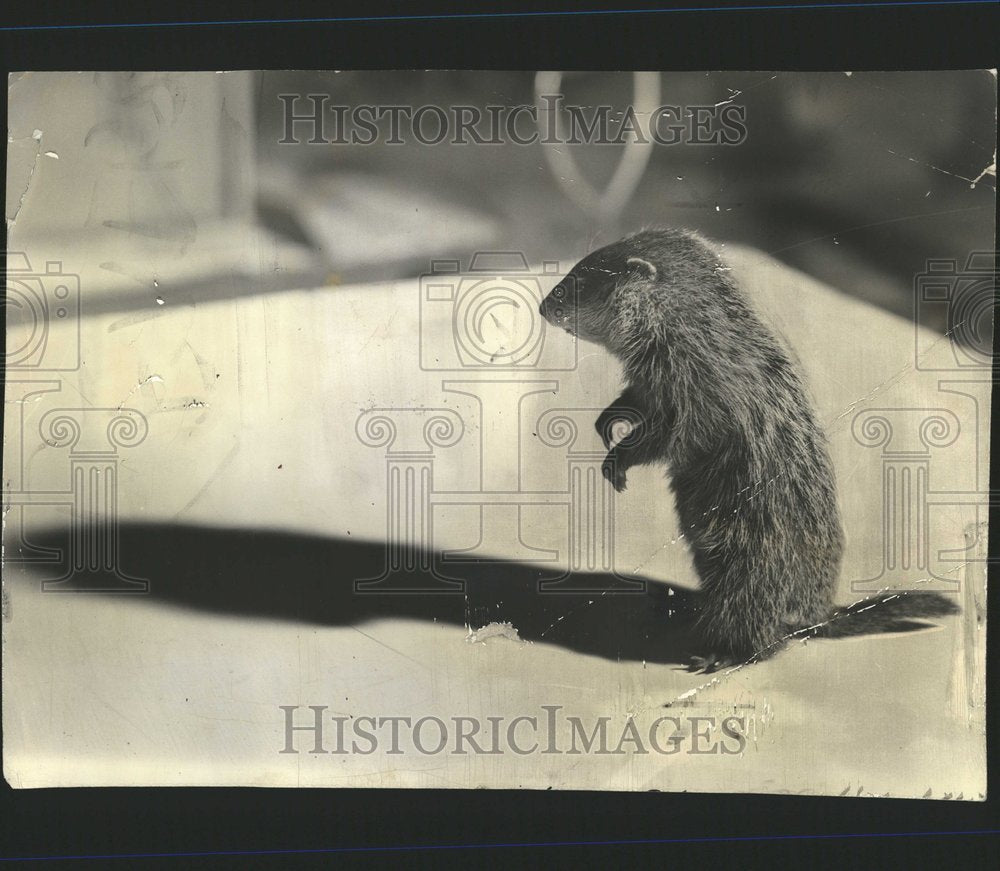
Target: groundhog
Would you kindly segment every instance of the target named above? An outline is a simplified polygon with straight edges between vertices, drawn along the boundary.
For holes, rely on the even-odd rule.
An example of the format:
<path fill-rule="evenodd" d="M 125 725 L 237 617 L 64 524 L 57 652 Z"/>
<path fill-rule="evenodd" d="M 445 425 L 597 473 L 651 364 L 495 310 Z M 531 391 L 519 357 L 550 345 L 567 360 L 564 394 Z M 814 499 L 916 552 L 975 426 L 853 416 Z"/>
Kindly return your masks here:
<path fill-rule="evenodd" d="M 832 465 L 824 438 L 796 367 L 774 334 L 762 323 L 714 250 L 694 232 L 651 228 L 597 250 L 579 262 L 542 302 L 541 313 L 549 323 L 606 348 L 623 363 L 627 384 L 621 395 L 597 418 L 596 427 L 609 451 L 602 472 L 618 492 L 624 491 L 630 467 L 665 462 L 683 534 L 689 546 L 702 589 L 697 629 L 706 651 L 691 658 L 691 670 L 707 671 L 771 657 L 792 637 L 857 635 L 877 631 L 905 631 L 925 625 L 909 619 L 957 613 L 955 603 L 936 593 L 899 593 L 870 599 L 839 610 L 832 604 L 844 545 Z M 632 425 L 629 434 L 614 445 L 611 427 L 622 419 Z"/>

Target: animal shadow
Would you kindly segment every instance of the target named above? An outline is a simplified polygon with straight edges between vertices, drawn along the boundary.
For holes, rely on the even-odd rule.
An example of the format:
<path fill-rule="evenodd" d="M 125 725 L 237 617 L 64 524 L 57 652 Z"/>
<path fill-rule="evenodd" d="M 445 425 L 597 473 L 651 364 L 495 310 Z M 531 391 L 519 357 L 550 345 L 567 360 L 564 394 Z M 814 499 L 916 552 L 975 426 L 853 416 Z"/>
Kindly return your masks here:
<path fill-rule="evenodd" d="M 141 601 L 223 615 L 287 621 L 321 626 L 358 625 L 371 620 L 394 617 L 451 623 L 476 629 L 492 622 L 510 622 L 523 640 L 557 645 L 572 651 L 613 660 L 668 664 L 686 663 L 692 651 L 691 625 L 699 594 L 647 579 L 637 592 L 621 592 L 622 580 L 602 573 L 573 573 L 566 582 L 584 592 L 554 592 L 542 584 L 553 576 L 550 569 L 504 559 L 444 564 L 443 570 L 460 591 L 441 594 L 422 592 L 357 593 L 354 581 L 380 577 L 386 564 L 386 544 L 268 530 L 150 523 L 121 523 L 118 528 L 120 569 L 129 576 L 149 581 L 147 594 L 113 595 L 118 604 Z M 32 535 L 29 545 L 68 553 L 68 531 L 50 528 Z M 59 567 L 50 563 L 25 575 L 38 582 L 60 576 Z M 424 586 L 435 584 L 428 572 L 410 571 L 406 576 Z M 417 565 L 440 564 L 440 554 L 418 554 Z"/>

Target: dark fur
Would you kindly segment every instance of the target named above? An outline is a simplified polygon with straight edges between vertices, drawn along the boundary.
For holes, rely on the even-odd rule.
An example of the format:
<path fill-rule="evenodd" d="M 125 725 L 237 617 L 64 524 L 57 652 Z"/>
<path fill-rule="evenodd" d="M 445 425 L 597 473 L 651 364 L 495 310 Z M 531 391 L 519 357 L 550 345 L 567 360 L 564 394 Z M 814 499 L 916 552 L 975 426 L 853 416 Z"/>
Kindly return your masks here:
<path fill-rule="evenodd" d="M 609 452 L 602 471 L 618 492 L 625 489 L 628 468 L 660 461 L 666 463 L 683 534 L 688 539 L 705 600 L 698 624 L 710 652 L 696 661 L 705 670 L 767 657 L 783 647 L 790 635 L 831 636 L 905 630 L 919 626 L 909 619 L 957 612 L 954 603 L 934 593 L 902 594 L 867 600 L 837 613 L 832 601 L 844 544 L 832 468 L 825 441 L 795 366 L 772 332 L 760 320 L 713 250 L 692 232 L 665 229 L 644 231 L 594 252 L 579 262 L 542 303 L 541 312 L 550 323 L 607 348 L 624 363 L 627 384 L 621 396 L 599 416 L 596 426 Z M 631 434 L 612 447 L 611 424 L 624 419 L 633 424 Z"/>

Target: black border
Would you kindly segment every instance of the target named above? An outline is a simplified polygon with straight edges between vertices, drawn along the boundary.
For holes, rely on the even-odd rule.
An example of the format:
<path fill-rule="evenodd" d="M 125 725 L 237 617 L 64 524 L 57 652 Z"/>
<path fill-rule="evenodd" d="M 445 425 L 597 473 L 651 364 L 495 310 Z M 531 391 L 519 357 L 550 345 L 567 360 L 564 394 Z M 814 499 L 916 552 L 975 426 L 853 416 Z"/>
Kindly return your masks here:
<path fill-rule="evenodd" d="M 339 23 L 259 24 L 84 30 L 5 31 L 0 34 L 0 54 L 7 69 L 396 69 L 419 68 L 516 69 L 808 70 L 986 68 L 997 66 L 997 14 L 996 5 L 974 4 L 845 8 L 842 4 L 808 9 L 787 8 L 814 0 L 716 0 L 706 3 L 677 0 L 626 0 L 621 9 L 771 5 L 774 10 L 609 14 Z M 123 2 L 87 4 L 58 2 L 22 4 L 23 12 L 4 16 L 5 26 L 233 20 L 343 16 L 443 15 L 493 11 L 537 13 L 540 9 L 573 13 L 615 8 L 598 0 L 478 5 L 455 2 L 360 2 L 216 3 L 178 2 L 158 8 Z"/>
<path fill-rule="evenodd" d="M 802 860 L 833 866 L 891 867 L 904 851 L 919 859 L 915 867 L 993 867 L 997 835 L 873 837 L 885 833 L 949 832 L 1000 829 L 996 767 L 996 692 L 989 693 L 987 709 L 990 739 L 989 800 L 985 803 L 747 795 L 442 790 L 88 789 L 14 791 L 0 786 L 0 857 L 451 844 L 488 844 L 866 834 L 872 837 L 775 840 L 632 846 L 629 862 L 695 861 L 713 868 L 760 863 L 769 867 Z M 998 66 L 998 4 L 915 7 L 712 12 L 345 23 L 263 24 L 0 32 L 0 60 L 6 72 L 30 69 L 377 69 L 381 68 L 746 70 L 983 68 Z M 51 3 L 5 13 L 2 25 L 239 19 L 468 12 L 469 4 L 309 3 L 176 3 L 158 10 L 121 2 L 92 6 Z M 389 861 L 408 867 L 418 860 L 438 865 L 472 861 L 548 865 L 560 859 L 602 866 L 622 860 L 623 847 L 534 847 L 488 850 L 388 854 Z M 300 854 L 272 857 L 280 867 L 339 863 L 348 857 Z M 155 860 L 83 861 L 87 867 L 148 867 Z M 173 867 L 218 867 L 219 860 L 178 858 L 162 862 Z M 988 675 L 1000 674 L 994 632 L 987 644 Z M 247 856 L 231 859 L 233 867 L 258 867 L 259 861 Z M 991 510 L 990 554 L 996 554 L 997 519 Z M 551 2 L 544 9 L 580 9 L 576 4 Z M 682 4 L 635 2 L 631 8 Z M 990 619 L 996 620 L 996 594 L 991 598 Z"/>

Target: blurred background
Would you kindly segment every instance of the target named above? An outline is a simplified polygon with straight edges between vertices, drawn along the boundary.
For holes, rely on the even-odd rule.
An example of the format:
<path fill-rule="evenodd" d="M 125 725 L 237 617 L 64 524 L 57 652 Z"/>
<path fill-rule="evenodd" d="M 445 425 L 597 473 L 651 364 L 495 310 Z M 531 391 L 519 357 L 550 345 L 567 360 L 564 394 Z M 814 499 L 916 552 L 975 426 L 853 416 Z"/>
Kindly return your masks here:
<path fill-rule="evenodd" d="M 10 82 L 7 203 L 8 249 L 64 261 L 85 283 L 83 314 L 148 306 L 159 299 L 191 303 L 290 288 L 387 280 L 425 273 L 434 258 L 457 258 L 466 266 L 475 251 L 519 251 L 530 265 L 553 259 L 567 263 L 631 230 L 658 223 L 692 228 L 721 243 L 752 245 L 846 293 L 908 318 L 914 315 L 915 281 L 932 258 L 965 264 L 970 253 L 995 251 L 996 73 L 975 70 L 919 72 L 753 72 L 587 73 L 374 71 L 186 73 L 17 73 Z M 404 131 L 402 144 L 391 144 L 386 116 L 372 145 L 312 143 L 308 124 L 292 128 L 299 143 L 287 142 L 285 95 L 299 116 L 310 111 L 309 95 L 321 95 L 328 106 L 476 106 L 533 106 L 542 94 L 561 94 L 569 106 L 610 106 L 614 123 L 629 106 L 740 107 L 747 136 L 740 144 L 526 144 L 423 144 Z M 942 332 L 963 306 L 935 304 L 920 313 L 921 322 Z M 977 326 L 956 331 L 956 341 L 986 341 L 991 313 L 977 303 Z M 528 137 L 534 123 L 527 114 L 518 120 L 518 134 Z M 324 138 L 337 136 L 332 110 Z"/>
<path fill-rule="evenodd" d="M 387 118 L 378 141 L 370 146 L 282 144 L 284 118 L 279 94 L 328 94 L 330 105 L 477 106 L 535 104 L 537 84 L 532 72 L 342 72 L 264 72 L 257 85 L 258 153 L 261 171 L 260 216 L 274 230 L 320 246 L 324 238 L 286 204 L 303 198 L 292 191 L 330 190 L 328 208 L 340 211 L 347 225 L 365 220 L 366 242 L 353 235 L 347 250 L 334 238 L 330 268 L 348 280 L 377 280 L 426 271 L 430 257 L 468 255 L 470 247 L 520 250 L 531 264 L 556 256 L 572 259 L 645 224 L 688 226 L 716 240 L 753 245 L 847 293 L 909 318 L 913 313 L 915 279 L 930 258 L 954 258 L 963 264 L 970 252 L 994 250 L 996 119 L 996 77 L 987 71 L 840 73 L 659 73 L 659 104 L 686 106 L 744 105 L 747 136 L 742 145 L 652 145 L 633 187 L 610 214 L 590 207 L 572 187 L 603 189 L 624 157 L 625 145 L 515 145 L 387 144 Z M 633 73 L 568 73 L 554 80 L 569 105 L 611 105 L 620 111 L 637 102 Z M 943 309 L 926 315 L 928 325 L 944 331 L 947 315 Z M 547 148 L 574 162 L 561 175 Z M 396 240 L 406 236 L 421 237 L 414 247 Z M 300 99 L 295 112 L 305 114 L 311 105 Z"/>

